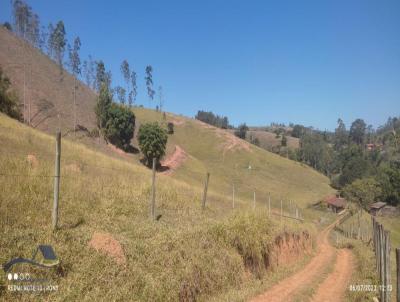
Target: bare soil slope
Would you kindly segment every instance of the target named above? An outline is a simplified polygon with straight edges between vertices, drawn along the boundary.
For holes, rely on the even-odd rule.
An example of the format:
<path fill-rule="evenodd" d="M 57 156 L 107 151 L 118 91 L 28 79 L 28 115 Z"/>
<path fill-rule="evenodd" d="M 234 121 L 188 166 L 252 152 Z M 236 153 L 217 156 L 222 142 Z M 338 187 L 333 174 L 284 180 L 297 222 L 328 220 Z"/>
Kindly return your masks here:
<path fill-rule="evenodd" d="M 73 95 L 74 77 L 64 70 L 62 71 L 58 65 L 37 49 L 33 47 L 4 28 L 0 26 L 0 65 L 12 82 L 12 86 L 16 91 L 22 104 L 24 100 L 24 82 L 25 84 L 25 115 L 26 119 L 31 121 L 31 126 L 49 133 L 53 133 L 58 126 L 64 133 L 73 128 L 74 124 L 74 108 Z M 95 122 L 94 107 L 96 99 L 96 94 L 92 90 L 82 83 L 78 82 L 78 87 L 76 95 L 77 111 L 77 124 L 81 125 L 89 129 L 95 127 Z"/>

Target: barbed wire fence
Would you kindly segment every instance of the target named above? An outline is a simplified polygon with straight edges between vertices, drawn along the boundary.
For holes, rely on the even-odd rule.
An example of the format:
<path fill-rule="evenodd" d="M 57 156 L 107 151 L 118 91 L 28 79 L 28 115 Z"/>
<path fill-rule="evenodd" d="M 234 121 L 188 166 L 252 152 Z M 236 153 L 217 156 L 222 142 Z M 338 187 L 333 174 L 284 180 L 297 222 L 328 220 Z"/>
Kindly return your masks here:
<path fill-rule="evenodd" d="M 54 231 L 58 228 L 59 214 L 60 184 L 62 178 L 73 180 L 79 176 L 63 173 L 62 167 L 67 167 L 71 165 L 78 165 L 78 168 L 92 168 L 102 170 L 107 170 L 122 173 L 133 173 L 129 168 L 120 168 L 93 163 L 84 162 L 75 156 L 64 154 L 61 149 L 61 133 L 58 131 L 56 135 L 55 151 L 51 152 L 43 150 L 32 155 L 24 151 L 14 150 L 0 149 L 0 154 L 2 158 L 19 159 L 27 160 L 31 165 L 35 165 L 34 161 L 38 158 L 50 162 L 54 160 L 54 174 L 48 173 L 32 173 L 31 169 L 24 173 L 8 173 L 0 171 L 0 177 L 9 178 L 38 178 L 53 179 L 53 195 L 52 218 L 52 227 Z M 257 188 L 238 182 L 239 174 L 236 174 L 232 180 L 232 185 L 228 185 L 226 195 L 223 197 L 224 201 L 231 205 L 232 210 L 245 209 L 243 208 L 256 210 L 262 209 L 266 212 L 268 217 L 280 219 L 281 224 L 285 218 L 300 222 L 305 221 L 300 208 L 295 201 L 282 198 L 272 198 L 270 193 L 266 196 L 257 192 Z M 206 207 L 210 205 L 209 200 L 210 199 L 208 186 L 212 183 L 213 176 L 210 172 L 202 173 L 192 171 L 203 186 L 203 190 L 200 199 L 202 203 L 198 206 L 204 211 Z M 156 200 L 157 192 L 157 168 L 154 163 L 152 167 L 149 203 L 149 211 L 151 220 L 157 220 L 156 210 L 157 204 Z M 115 188 L 115 185 L 109 185 L 102 183 L 102 190 L 106 188 Z M 242 167 L 245 171 L 249 167 Z"/>

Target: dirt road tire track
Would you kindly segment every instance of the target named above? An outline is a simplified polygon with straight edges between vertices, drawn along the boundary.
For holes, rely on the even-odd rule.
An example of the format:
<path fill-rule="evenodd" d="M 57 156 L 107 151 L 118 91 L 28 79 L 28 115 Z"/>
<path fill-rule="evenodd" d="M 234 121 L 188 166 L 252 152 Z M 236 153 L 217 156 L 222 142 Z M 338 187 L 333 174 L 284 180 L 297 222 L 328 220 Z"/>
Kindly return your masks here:
<path fill-rule="evenodd" d="M 324 270 L 335 258 L 335 248 L 330 245 L 328 238 L 330 232 L 337 222 L 334 223 L 325 228 L 320 234 L 320 240 L 316 243 L 318 244 L 317 253 L 307 265 L 300 271 L 286 278 L 275 285 L 264 293 L 251 300 L 251 302 L 267 302 L 291 301 L 294 295 L 311 284 L 322 274 Z M 351 275 L 352 267 L 347 264 L 352 262 L 351 251 L 345 250 L 340 250 L 340 256 L 344 255 L 346 257 L 335 265 L 334 272 L 328 276 L 326 280 L 322 283 L 317 292 L 316 299 L 320 298 L 324 299 L 323 291 L 326 286 L 331 287 L 328 291 L 335 295 L 338 293 L 340 299 L 346 288 L 347 283 Z M 333 287 L 330 285 L 340 278 L 341 282 Z M 315 301 L 342 301 L 340 300 L 312 300 Z M 343 273 L 343 269 L 350 271 Z M 339 254 L 337 258 L 339 259 Z"/>
<path fill-rule="evenodd" d="M 313 297 L 312 302 L 337 302 L 344 301 L 344 297 L 347 286 L 350 280 L 351 276 L 354 266 L 353 256 L 350 250 L 346 249 L 342 249 L 338 251 L 337 258 L 333 272 L 320 284 L 316 293 Z"/>

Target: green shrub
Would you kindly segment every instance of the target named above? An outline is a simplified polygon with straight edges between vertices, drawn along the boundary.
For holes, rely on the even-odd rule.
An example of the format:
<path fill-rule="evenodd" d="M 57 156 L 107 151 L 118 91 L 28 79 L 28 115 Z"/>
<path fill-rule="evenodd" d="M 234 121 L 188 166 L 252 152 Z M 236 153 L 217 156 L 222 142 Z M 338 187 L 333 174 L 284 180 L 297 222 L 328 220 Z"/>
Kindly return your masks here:
<path fill-rule="evenodd" d="M 138 134 L 138 138 L 139 146 L 141 151 L 145 157 L 147 166 L 151 166 L 154 157 L 158 161 L 165 155 L 165 151 L 168 137 L 166 131 L 157 123 L 147 123 L 140 126 Z"/>
<path fill-rule="evenodd" d="M 13 91 L 10 91 L 10 87 L 11 83 L 9 79 L 9 78 L 4 75 L 2 70 L 0 66 L 0 112 L 2 112 L 13 118 L 20 120 L 22 119 L 22 115 L 18 103 L 18 99 L 16 95 Z"/>
<path fill-rule="evenodd" d="M 114 145 L 122 149 L 127 150 L 129 147 L 131 139 L 133 138 L 135 125 L 135 116 L 132 111 L 125 107 L 114 103 L 112 103 L 108 111 L 108 118 L 104 130 L 105 138 Z"/>
<path fill-rule="evenodd" d="M 173 134 L 174 132 L 174 124 L 172 122 L 168 122 L 167 126 L 168 130 L 167 129 L 168 133 L 169 134 Z"/>

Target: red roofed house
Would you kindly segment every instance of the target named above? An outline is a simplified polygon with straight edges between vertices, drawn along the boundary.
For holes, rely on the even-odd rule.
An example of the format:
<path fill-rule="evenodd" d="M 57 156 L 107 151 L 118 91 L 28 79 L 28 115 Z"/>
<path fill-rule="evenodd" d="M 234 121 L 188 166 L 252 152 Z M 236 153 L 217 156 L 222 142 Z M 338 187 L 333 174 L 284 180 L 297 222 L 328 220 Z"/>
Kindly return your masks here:
<path fill-rule="evenodd" d="M 347 205 L 347 201 L 343 198 L 336 196 L 330 196 L 325 199 L 325 200 L 327 204 L 328 208 L 332 209 L 333 212 L 338 213 L 339 213 L 345 209 Z"/>

